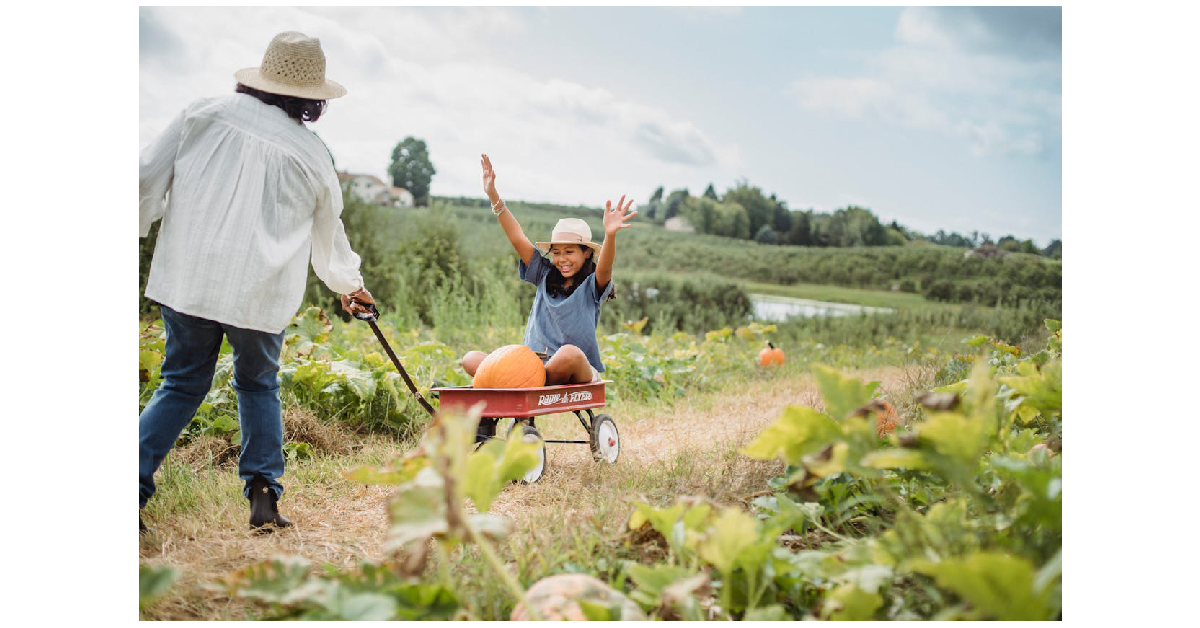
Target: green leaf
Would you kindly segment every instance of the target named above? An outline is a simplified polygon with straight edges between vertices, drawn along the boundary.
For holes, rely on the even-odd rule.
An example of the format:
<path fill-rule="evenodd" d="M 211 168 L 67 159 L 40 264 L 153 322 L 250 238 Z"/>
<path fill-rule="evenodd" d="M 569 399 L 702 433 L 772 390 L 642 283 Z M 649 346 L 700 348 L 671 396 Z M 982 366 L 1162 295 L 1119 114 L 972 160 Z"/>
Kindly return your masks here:
<path fill-rule="evenodd" d="M 1034 581 L 1035 577 L 1034 568 L 1026 559 L 1001 552 L 976 552 L 963 558 L 948 559 L 937 563 L 921 560 L 913 563 L 912 568 L 917 572 L 932 576 L 940 587 L 953 592 L 967 602 L 985 618 L 1003 620 L 1046 620 L 1053 619 L 1045 591 L 1035 591 Z"/>
<path fill-rule="evenodd" d="M 747 611 L 743 618 L 743 621 L 787 621 L 792 619 L 782 605 L 776 604 L 763 607 L 758 607 Z"/>
<path fill-rule="evenodd" d="M 1051 319 L 1044 319 L 1044 323 L 1047 330 L 1052 331 L 1059 331 L 1062 327 L 1061 322 L 1057 320 Z"/>
<path fill-rule="evenodd" d="M 829 443 L 842 435 L 842 427 L 829 416 L 807 406 L 790 405 L 785 408 L 782 416 L 769 426 L 753 441 L 738 452 L 749 457 L 767 460 L 779 457 L 789 464 L 799 464 L 803 456 L 820 450 Z"/>
<path fill-rule="evenodd" d="M 464 487 L 464 494 L 471 498 L 480 512 L 486 512 L 497 495 L 508 483 L 521 477 L 536 466 L 540 460 L 540 444 L 528 442 L 515 438 L 511 438 L 504 441 L 496 439 L 490 440 L 482 447 L 468 457 Z"/>
<path fill-rule="evenodd" d="M 429 459 L 424 456 L 414 456 L 400 459 L 399 468 L 385 468 L 363 466 L 344 473 L 344 477 L 350 480 L 370 484 L 395 485 L 404 484 L 413 480 L 418 472 L 429 464 Z"/>
<path fill-rule="evenodd" d="M 825 619 L 838 620 L 869 620 L 873 618 L 874 614 L 883 604 L 882 596 L 877 593 L 869 593 L 852 584 L 842 584 L 826 595 L 821 614 Z"/>
<path fill-rule="evenodd" d="M 990 340 L 987 335 L 978 335 L 970 339 L 964 340 L 963 343 L 969 345 L 973 347 L 979 347 L 986 343 Z"/>
<path fill-rule="evenodd" d="M 139 603 L 143 604 L 163 594 L 179 576 L 179 571 L 171 566 L 149 567 L 142 565 L 139 569 Z"/>
<path fill-rule="evenodd" d="M 645 565 L 638 563 L 632 563 L 626 568 L 626 573 L 634 582 L 636 589 L 630 593 L 631 599 L 640 604 L 647 610 L 655 608 L 662 604 L 661 596 L 663 591 L 673 583 L 687 576 L 690 572 L 686 567 L 665 563 L 659 563 L 652 565 Z"/>
<path fill-rule="evenodd" d="M 338 620 L 363 621 L 385 621 L 393 619 L 397 614 L 397 603 L 395 599 L 382 593 L 364 592 L 350 592 L 341 587 L 336 587 L 332 592 L 325 604 L 328 611 Z"/>
<path fill-rule="evenodd" d="M 844 419 L 850 416 L 857 410 L 870 401 L 880 382 L 865 383 L 857 378 L 844 375 L 835 369 L 814 363 L 812 372 L 826 407 L 826 413 L 836 419 Z"/>
<path fill-rule="evenodd" d="M 575 600 L 587 621 L 620 621 L 620 606 L 619 602 L 614 606 L 607 605 L 582 599 Z"/>
<path fill-rule="evenodd" d="M 432 468 L 427 466 L 419 471 L 412 482 L 396 494 L 389 503 L 390 525 L 385 549 L 392 550 L 399 549 L 413 541 L 422 542 L 436 535 L 447 533 L 445 490 L 442 479 Z"/>
<path fill-rule="evenodd" d="M 954 412 L 934 412 L 920 425 L 918 434 L 922 444 L 928 443 L 939 453 L 954 459 L 963 465 L 974 467 L 988 444 L 988 435 L 987 428 L 981 420 Z"/>
<path fill-rule="evenodd" d="M 306 355 L 311 354 L 316 345 L 327 341 L 333 325 L 320 307 L 310 306 L 302 313 L 293 318 L 286 331 L 285 338 L 289 348 L 297 355 Z"/>
<path fill-rule="evenodd" d="M 908 469 L 913 470 L 928 469 L 931 465 L 922 452 L 911 449 L 899 448 L 892 448 L 873 451 L 862 458 L 860 465 L 881 469 Z"/>
<path fill-rule="evenodd" d="M 722 511 L 709 529 L 707 537 L 699 545 L 699 556 L 725 574 L 731 574 L 739 559 L 739 555 L 751 547 L 758 540 L 759 522 L 756 518 L 736 508 L 727 508 Z"/>
<path fill-rule="evenodd" d="M 300 601 L 323 592 L 323 587 L 318 583 L 307 582 L 311 571 L 311 562 L 299 556 L 281 556 L 271 560 L 252 564 L 239 570 L 223 581 L 227 589 L 238 596 L 282 604 Z"/>

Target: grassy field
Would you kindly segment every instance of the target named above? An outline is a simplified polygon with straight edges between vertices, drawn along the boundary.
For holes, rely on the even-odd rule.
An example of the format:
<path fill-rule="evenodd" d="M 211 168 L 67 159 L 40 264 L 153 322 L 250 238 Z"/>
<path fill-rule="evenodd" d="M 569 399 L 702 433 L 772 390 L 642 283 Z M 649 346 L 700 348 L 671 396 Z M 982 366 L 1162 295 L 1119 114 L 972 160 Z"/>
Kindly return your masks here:
<path fill-rule="evenodd" d="M 682 494 L 724 505 L 747 505 L 783 467 L 780 463 L 749 459 L 736 453 L 790 404 L 820 404 L 810 377 L 800 367 L 735 381 L 677 403 L 612 403 L 603 410 L 615 418 L 622 438 L 622 454 L 615 466 L 593 462 L 584 445 L 549 445 L 546 476 L 534 485 L 515 484 L 504 490 L 490 511 L 512 520 L 515 531 L 499 549 L 525 587 L 547 575 L 573 570 L 611 572 L 621 560 L 650 560 L 663 551 L 660 546 L 640 542 L 626 527 L 635 500 L 665 505 Z M 248 600 L 228 598 L 213 584 L 253 563 L 281 554 L 302 556 L 315 563 L 352 571 L 361 561 L 386 562 L 387 503 L 394 491 L 382 486 L 367 486 L 345 479 L 345 471 L 364 465 L 380 465 L 415 446 L 415 441 L 366 436 L 322 423 L 310 414 L 291 408 L 286 418 L 287 441 L 302 439 L 315 445 L 316 456 L 289 463 L 281 509 L 297 525 L 269 536 L 253 535 L 247 528 L 248 509 L 236 471 L 236 454 L 216 438 L 171 453 L 159 474 L 160 490 L 144 512 L 152 531 L 140 539 L 140 564 L 151 567 L 172 566 L 183 574 L 168 592 L 141 611 L 142 620 L 231 620 L 260 618 L 265 608 Z M 468 618 L 507 619 L 514 602 L 489 573 L 478 554 L 469 550 L 454 558 L 453 572 L 469 588 L 462 592 Z M 933 372 L 925 366 L 871 368 L 859 375 L 883 381 L 886 393 L 899 400 L 932 383 Z M 538 422 L 546 438 L 579 438 L 581 429 L 573 415 L 554 415 Z"/>

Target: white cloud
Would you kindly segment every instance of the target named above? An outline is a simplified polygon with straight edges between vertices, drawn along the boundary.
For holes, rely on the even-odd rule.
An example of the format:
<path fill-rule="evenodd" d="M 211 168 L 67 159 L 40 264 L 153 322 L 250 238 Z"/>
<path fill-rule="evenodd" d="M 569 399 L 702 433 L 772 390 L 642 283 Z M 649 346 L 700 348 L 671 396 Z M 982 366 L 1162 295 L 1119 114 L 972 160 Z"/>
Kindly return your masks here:
<path fill-rule="evenodd" d="M 1005 42 L 1012 38 L 1012 26 L 992 28 L 977 12 L 932 8 L 908 8 L 902 12 L 895 34 L 901 44 L 872 55 L 867 72 L 857 76 L 812 76 L 796 80 L 788 91 L 803 109 L 821 115 L 846 119 L 871 120 L 961 137 L 970 153 L 978 157 L 1001 155 L 1038 156 L 1061 138 L 1061 61 L 1052 57 L 1032 58 L 1003 53 Z M 1009 25 L 1025 14 L 1007 11 L 990 15 Z"/>
<path fill-rule="evenodd" d="M 312 126 L 330 147 L 339 168 L 385 177 L 392 147 L 409 134 L 426 140 L 437 172 L 431 185 L 433 194 L 480 194 L 479 153 L 488 152 L 496 165 L 499 189 L 510 198 L 593 205 L 626 192 L 644 201 L 657 185 L 703 176 L 718 179 L 717 170 L 738 160 L 737 147 L 720 145 L 698 127 L 659 108 L 591 86 L 528 74 L 522 70 L 496 65 L 486 54 L 488 47 L 523 31 L 516 13 L 499 9 L 478 11 L 381 8 L 360 11 L 282 8 L 278 9 L 150 9 L 156 41 L 178 41 L 188 55 L 166 55 L 169 60 L 147 53 L 141 60 L 141 141 L 145 145 L 190 99 L 233 91 L 233 71 L 258 62 L 269 39 L 280 29 L 295 29 L 320 38 L 328 60 L 326 75 L 348 87 L 348 96 L 332 101 L 326 115 Z M 231 34 L 228 24 L 233 20 L 246 26 Z"/>

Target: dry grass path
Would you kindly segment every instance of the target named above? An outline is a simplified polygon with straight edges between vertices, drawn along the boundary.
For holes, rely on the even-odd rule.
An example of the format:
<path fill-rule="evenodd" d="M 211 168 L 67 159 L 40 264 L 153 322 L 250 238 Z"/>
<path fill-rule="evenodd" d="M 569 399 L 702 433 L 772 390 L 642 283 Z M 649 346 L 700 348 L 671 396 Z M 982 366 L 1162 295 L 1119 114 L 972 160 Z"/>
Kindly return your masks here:
<path fill-rule="evenodd" d="M 548 465 L 542 481 L 532 485 L 511 485 L 494 503 L 490 512 L 508 517 L 515 526 L 508 550 L 553 557 L 557 547 L 576 542 L 579 529 L 610 537 L 621 533 L 636 500 L 664 504 L 681 495 L 698 495 L 723 504 L 744 503 L 746 496 L 764 489 L 766 480 L 780 473 L 782 464 L 748 459 L 735 453 L 792 404 L 821 405 L 811 377 L 765 377 L 734 391 L 698 395 L 671 408 L 652 410 L 642 416 L 621 416 L 620 410 L 612 412 L 621 436 L 621 456 L 615 466 L 593 462 L 586 445 L 548 444 Z M 168 472 L 179 474 L 182 486 L 172 499 L 180 512 L 148 511 L 148 523 L 155 529 L 138 541 L 141 565 L 172 565 L 184 573 L 171 591 L 143 614 L 144 619 L 246 619 L 243 604 L 204 586 L 249 564 L 286 554 L 350 569 L 361 560 L 382 560 L 387 523 L 386 504 L 393 487 L 360 485 L 340 477 L 344 470 L 387 459 L 395 444 L 373 439 L 356 452 L 289 465 L 281 510 L 295 522 L 295 527 L 269 535 L 254 535 L 247 528 L 248 508 L 240 493 L 235 467 L 176 463 Z M 858 372 L 860 378 L 882 381 L 884 393 L 903 394 L 919 375 L 891 367 Z M 574 415 L 543 416 L 537 425 L 545 438 L 582 439 L 584 432 Z"/>

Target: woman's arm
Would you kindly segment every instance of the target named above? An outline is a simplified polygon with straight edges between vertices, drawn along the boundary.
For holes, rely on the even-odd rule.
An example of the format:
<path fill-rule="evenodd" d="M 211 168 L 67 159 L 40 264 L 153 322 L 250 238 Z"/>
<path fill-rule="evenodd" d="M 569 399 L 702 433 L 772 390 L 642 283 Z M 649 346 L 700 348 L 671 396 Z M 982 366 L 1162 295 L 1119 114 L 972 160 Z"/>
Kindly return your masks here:
<path fill-rule="evenodd" d="M 633 201 L 625 202 L 624 194 L 614 210 L 611 200 L 607 201 L 603 222 L 605 237 L 600 250 L 596 264 L 595 281 L 598 294 L 602 293 L 612 279 L 612 268 L 615 260 L 616 234 L 619 230 L 630 227 L 627 221 L 631 219 L 638 213 L 636 210 L 626 213 L 632 205 Z"/>
<path fill-rule="evenodd" d="M 484 188 L 493 206 L 493 212 L 497 215 L 500 224 L 514 249 L 518 254 L 522 262 L 528 266 L 535 252 L 535 247 L 523 232 L 518 222 L 500 198 L 495 188 L 495 175 L 489 157 L 485 154 L 481 156 Z"/>

